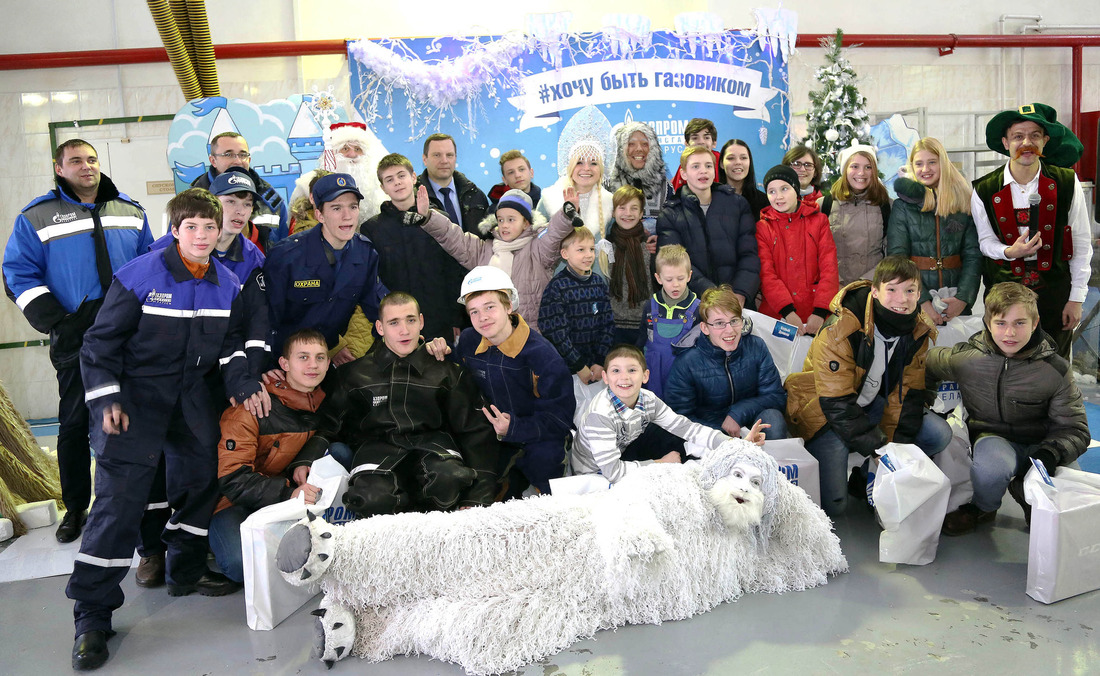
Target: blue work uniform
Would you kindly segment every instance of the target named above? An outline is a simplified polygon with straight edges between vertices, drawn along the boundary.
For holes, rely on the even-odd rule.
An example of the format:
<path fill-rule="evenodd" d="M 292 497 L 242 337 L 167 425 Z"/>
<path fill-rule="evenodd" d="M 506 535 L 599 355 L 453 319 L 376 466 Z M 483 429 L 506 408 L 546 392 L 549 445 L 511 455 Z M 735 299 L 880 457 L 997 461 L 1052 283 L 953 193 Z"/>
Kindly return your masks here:
<path fill-rule="evenodd" d="M 562 357 L 547 339 L 531 329 L 519 314 L 511 314 L 513 332 L 499 345 L 493 345 L 471 328 L 464 329 L 456 347 L 456 358 L 472 375 L 486 400 L 511 417 L 508 431 L 498 438 L 502 441 L 500 475 L 505 480 L 513 464 L 530 483 L 546 494 L 550 491 L 549 480 L 563 476 L 566 463 L 566 442 L 572 430 L 576 404 L 572 376 Z M 510 486 L 510 495 L 516 487 Z"/>
<path fill-rule="evenodd" d="M 329 347 L 335 347 L 341 334 L 345 332 L 357 304 L 372 322 L 377 320 L 379 303 L 388 291 L 379 278 L 379 258 L 369 238 L 361 234 L 354 235 L 340 251 L 335 251 L 323 238 L 321 225 L 290 236 L 270 249 L 264 269 L 268 298 L 272 336 L 269 342 L 275 355 L 281 354 L 283 341 L 295 331 L 305 328 L 314 328 L 323 334 Z"/>
<path fill-rule="evenodd" d="M 229 269 L 212 259 L 203 278 L 197 280 L 186 267 L 175 245 L 137 257 L 117 272 L 95 323 L 85 337 L 80 358 L 96 451 L 96 494 L 66 594 L 75 602 L 76 636 L 92 630 L 111 630 L 111 615 L 125 600 L 119 584 L 128 571 L 139 528 L 162 456 L 166 472 L 168 503 L 174 511 L 161 537 L 167 546 L 166 581 L 173 585 L 193 585 L 206 570 L 207 526 L 218 497 L 217 449 L 220 433 L 216 409 L 205 377 L 220 364 L 227 393 L 242 401 L 260 390 L 260 382 L 250 379 L 243 344 L 244 323 L 239 280 Z M 104 410 L 116 403 L 130 416 L 127 430 L 109 436 L 100 430 Z"/>
<path fill-rule="evenodd" d="M 244 344 L 249 366 L 250 374 L 258 379 L 267 368 L 271 349 L 269 344 L 270 326 L 263 269 L 266 258 L 264 253 L 252 242 L 239 233 L 233 240 L 225 252 L 214 251 L 212 257 L 233 272 L 241 283 L 241 295 L 246 319 Z M 152 243 L 149 250 L 163 250 L 176 240 L 170 232 Z"/>
<path fill-rule="evenodd" d="M 109 177 L 102 175 L 94 203 L 79 202 L 64 179 L 57 178 L 58 187 L 28 203 L 16 219 L 5 249 L 3 268 L 6 291 L 35 330 L 50 335 L 50 359 L 57 373 L 59 394 L 57 451 L 63 501 L 70 512 L 83 513 L 91 500 L 91 456 L 88 439 L 89 419 L 79 365 L 79 354 L 85 333 L 93 322 L 116 270 L 143 253 L 153 240 L 144 211 L 138 203 L 118 191 Z"/>

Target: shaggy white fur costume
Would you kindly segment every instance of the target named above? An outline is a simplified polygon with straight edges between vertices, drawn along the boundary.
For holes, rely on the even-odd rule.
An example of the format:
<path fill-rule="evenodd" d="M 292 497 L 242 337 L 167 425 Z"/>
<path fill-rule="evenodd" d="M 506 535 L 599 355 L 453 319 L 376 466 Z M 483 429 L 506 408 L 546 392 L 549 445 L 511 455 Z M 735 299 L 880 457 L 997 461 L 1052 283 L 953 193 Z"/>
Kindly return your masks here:
<path fill-rule="evenodd" d="M 747 442 L 731 440 L 709 454 L 703 463 L 650 465 L 630 474 L 608 491 L 581 496 L 545 496 L 457 512 L 377 516 L 335 528 L 318 519 L 290 529 L 279 550 L 279 566 L 288 580 L 299 585 L 320 577 L 325 594 L 316 655 L 330 664 L 350 653 L 378 662 L 399 654 L 422 654 L 457 663 L 475 675 L 513 670 L 557 652 L 599 630 L 624 625 L 685 619 L 748 592 L 786 592 L 826 584 L 827 576 L 848 570 L 828 517 L 803 492 L 779 477 L 775 461 Z M 727 502 L 727 513 L 747 493 L 730 487 L 746 465 L 754 467 L 755 500 L 764 516 L 750 532 L 728 528 L 714 501 Z M 294 541 L 311 540 L 310 561 L 290 554 Z M 347 624 L 354 617 L 355 633 L 349 652 Z"/>

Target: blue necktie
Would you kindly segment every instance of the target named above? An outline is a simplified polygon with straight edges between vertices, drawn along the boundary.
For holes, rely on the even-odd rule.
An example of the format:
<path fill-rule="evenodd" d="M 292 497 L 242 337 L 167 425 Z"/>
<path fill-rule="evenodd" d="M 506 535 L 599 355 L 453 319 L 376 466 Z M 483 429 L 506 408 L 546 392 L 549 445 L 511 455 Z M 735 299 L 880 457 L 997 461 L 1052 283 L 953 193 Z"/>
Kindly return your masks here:
<path fill-rule="evenodd" d="M 439 189 L 442 196 L 445 209 L 450 219 L 454 224 L 461 225 L 460 220 L 451 199 L 452 188 L 446 187 Z"/>

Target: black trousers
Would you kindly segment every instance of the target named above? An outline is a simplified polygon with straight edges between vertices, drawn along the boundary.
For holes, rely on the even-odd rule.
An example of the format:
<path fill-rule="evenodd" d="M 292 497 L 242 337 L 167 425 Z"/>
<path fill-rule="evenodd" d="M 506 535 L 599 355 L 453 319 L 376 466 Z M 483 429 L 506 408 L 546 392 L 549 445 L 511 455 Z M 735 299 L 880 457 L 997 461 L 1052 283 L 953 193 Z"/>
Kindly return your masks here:
<path fill-rule="evenodd" d="M 91 455 L 89 443 L 89 412 L 84 400 L 85 392 L 78 362 L 71 367 L 57 369 L 60 400 L 58 413 L 59 427 L 57 445 L 57 452 L 63 501 L 67 510 L 82 512 L 88 508 L 91 496 Z"/>

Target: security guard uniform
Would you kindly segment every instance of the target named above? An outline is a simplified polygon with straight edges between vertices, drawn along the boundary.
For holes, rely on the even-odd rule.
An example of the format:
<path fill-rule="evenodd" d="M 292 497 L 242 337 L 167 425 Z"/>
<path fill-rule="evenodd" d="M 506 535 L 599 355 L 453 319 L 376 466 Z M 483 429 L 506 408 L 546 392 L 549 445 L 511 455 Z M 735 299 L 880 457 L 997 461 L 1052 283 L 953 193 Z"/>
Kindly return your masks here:
<path fill-rule="evenodd" d="M 295 331 L 305 328 L 315 328 L 323 334 L 329 347 L 336 346 L 339 336 L 345 332 L 356 305 L 362 307 L 364 313 L 372 322 L 377 320 L 379 303 L 388 291 L 378 277 L 379 257 L 367 236 L 356 233 L 338 253 L 323 238 L 323 227 L 319 226 L 292 235 L 270 249 L 264 268 L 270 314 L 272 354 L 281 354 L 283 341 Z"/>

